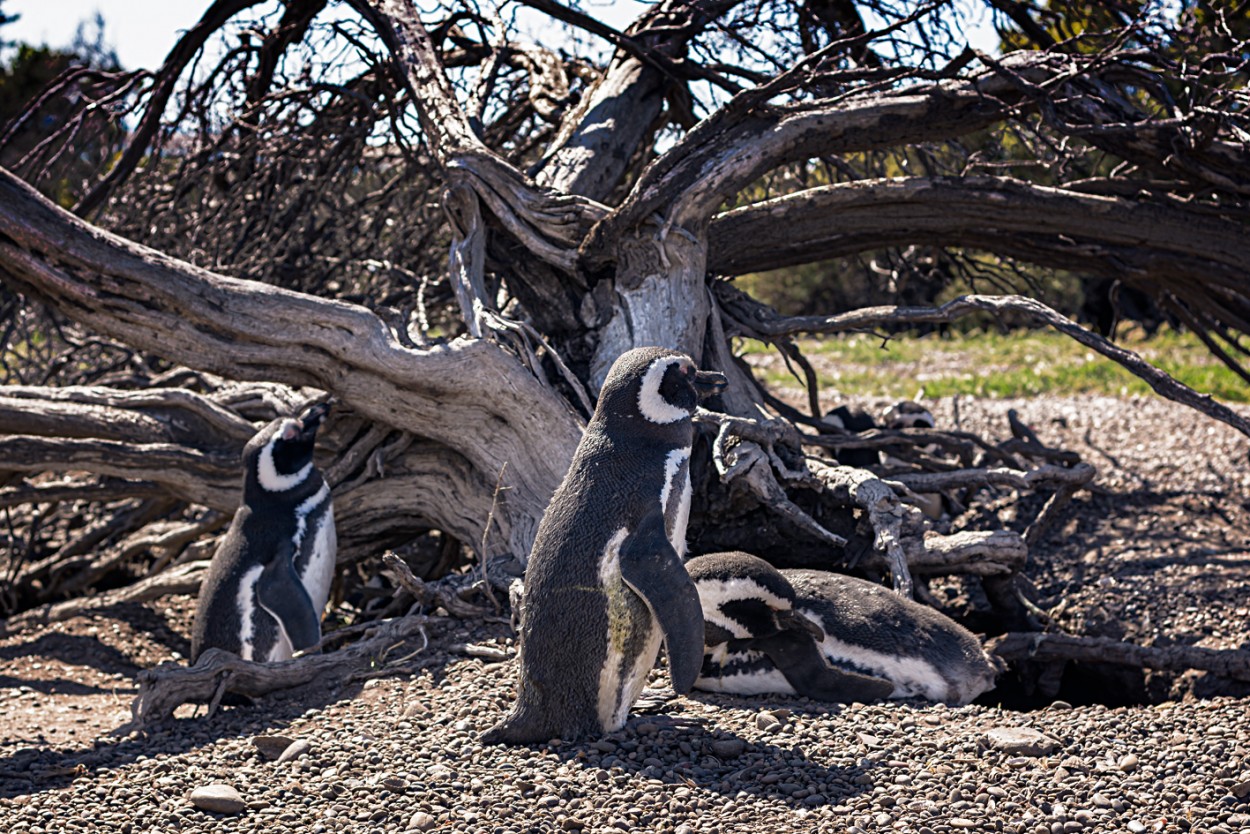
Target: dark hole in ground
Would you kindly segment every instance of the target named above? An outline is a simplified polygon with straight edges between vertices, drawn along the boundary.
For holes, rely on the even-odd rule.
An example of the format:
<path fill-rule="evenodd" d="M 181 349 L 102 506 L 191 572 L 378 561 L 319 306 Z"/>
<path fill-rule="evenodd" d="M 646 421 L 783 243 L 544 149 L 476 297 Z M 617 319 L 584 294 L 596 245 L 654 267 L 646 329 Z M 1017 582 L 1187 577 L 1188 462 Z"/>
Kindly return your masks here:
<path fill-rule="evenodd" d="M 1168 698 L 1152 697 L 1147 687 L 1145 672 L 1138 668 L 1101 664 L 1066 662 L 1040 664 L 1028 661 L 1014 663 L 999 677 L 995 688 L 977 699 L 976 703 L 988 706 L 998 706 L 1015 711 L 1032 711 L 1047 708 L 1057 700 L 1076 706 L 1102 705 L 1110 707 L 1121 707 L 1160 703 Z"/>
<path fill-rule="evenodd" d="M 1049 708 L 1056 701 L 1066 702 L 1074 707 L 1100 705 L 1112 708 L 1151 705 L 1197 698 L 1230 697 L 1250 697 L 1250 683 L 1194 670 L 1186 672 L 1165 672 L 1111 664 L 1070 662 L 1042 664 L 1023 661 L 1012 664 L 999 678 L 996 687 L 975 700 L 977 704 L 1025 712 Z"/>

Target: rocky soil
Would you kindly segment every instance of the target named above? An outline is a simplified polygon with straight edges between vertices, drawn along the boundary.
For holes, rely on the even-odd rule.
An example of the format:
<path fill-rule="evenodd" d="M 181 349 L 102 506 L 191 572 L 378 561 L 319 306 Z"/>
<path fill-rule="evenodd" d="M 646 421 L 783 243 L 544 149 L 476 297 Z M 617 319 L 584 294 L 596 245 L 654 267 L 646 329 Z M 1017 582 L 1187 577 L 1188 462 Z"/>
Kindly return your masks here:
<path fill-rule="evenodd" d="M 833 707 L 793 698 L 669 697 L 632 714 L 625 729 L 604 739 L 521 748 L 482 747 L 476 739 L 507 707 L 514 683 L 512 663 L 483 660 L 477 647 L 513 648 L 507 624 L 430 618 L 427 648 L 418 640 L 394 647 L 356 680 L 326 681 L 205 717 L 185 707 L 175 722 L 144 737 L 116 738 L 106 733 L 128 719 L 135 671 L 188 653 L 190 599 L 173 598 L 146 606 L 126 606 L 0 639 L 0 830 L 15 832 L 499 832 L 551 831 L 762 832 L 913 832 L 1250 831 L 1250 692 L 1200 676 L 1066 674 L 1052 704 L 1028 711 L 1005 708 L 1007 686 L 961 709 L 907 702 Z M 1042 401 L 948 401 L 932 404 L 940 423 L 998 436 L 1007 433 L 1005 411 L 1012 406 L 1050 444 L 1076 449 L 1100 469 L 1099 488 L 1075 501 L 1066 524 L 1034 553 L 1029 577 L 1062 626 L 1077 633 L 1116 636 L 1147 644 L 1250 648 L 1250 442 L 1227 428 L 1164 401 L 1083 397 Z M 937 587 L 955 609 L 968 602 L 966 587 Z M 1017 504 L 1004 492 L 996 512 L 1009 523 Z"/>

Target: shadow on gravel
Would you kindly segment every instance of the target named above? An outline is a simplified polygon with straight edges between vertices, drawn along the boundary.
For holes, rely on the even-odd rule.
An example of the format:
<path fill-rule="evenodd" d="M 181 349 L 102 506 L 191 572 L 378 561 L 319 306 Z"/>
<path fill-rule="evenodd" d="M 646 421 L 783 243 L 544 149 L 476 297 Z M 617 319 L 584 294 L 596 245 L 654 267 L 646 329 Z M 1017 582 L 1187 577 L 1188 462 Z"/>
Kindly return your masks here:
<path fill-rule="evenodd" d="M 92 612 L 94 616 L 112 618 L 126 623 L 132 628 L 141 630 L 145 637 L 165 647 L 171 653 L 185 658 L 190 655 L 191 644 L 189 638 L 171 627 L 168 620 L 145 607 L 134 603 L 123 603 L 95 609 Z"/>
<path fill-rule="evenodd" d="M 625 728 L 602 739 L 563 745 L 555 750 L 562 760 L 597 772 L 597 779 L 606 786 L 637 787 L 639 780 L 656 780 L 675 787 L 674 798 L 680 803 L 682 786 L 716 792 L 732 799 L 740 795 L 768 798 L 798 809 L 839 804 L 876 784 L 870 772 L 877 766 L 867 762 L 848 767 L 826 766 L 811 758 L 796 738 L 778 743 L 751 741 L 717 726 L 712 716 L 706 725 L 699 719 L 632 713 Z M 810 716 L 806 711 L 769 702 L 756 704 L 762 712 L 777 707 L 777 714 Z M 713 705 L 726 704 L 724 698 L 695 692 L 685 697 Z M 740 708 L 743 702 L 730 699 L 729 703 Z M 825 712 L 839 709 L 832 704 Z"/>
<path fill-rule="evenodd" d="M 132 675 L 139 668 L 124 652 L 104 644 L 94 637 L 47 632 L 34 639 L 0 648 L 0 661 L 11 661 L 34 657 L 52 659 L 74 666 L 87 666 L 108 674 Z M 88 694 L 106 691 L 94 687 L 82 687 L 80 691 L 62 690 L 74 694 Z M 24 685 L 39 689 L 41 681 L 20 681 Z"/>
<path fill-rule="evenodd" d="M 335 703 L 356 698 L 364 688 L 365 680 L 330 687 L 318 682 L 272 694 L 251 704 L 223 707 L 211 718 L 205 717 L 206 705 L 197 705 L 193 716 L 177 718 L 154 726 L 140 736 L 98 738 L 92 747 L 73 746 L 47 747 L 0 745 L 0 749 L 12 751 L 0 756 L 0 798 L 9 798 L 63 788 L 75 779 L 118 768 L 134 762 L 139 758 L 182 754 L 226 738 L 280 733 L 295 720 L 312 710 L 319 710 Z"/>

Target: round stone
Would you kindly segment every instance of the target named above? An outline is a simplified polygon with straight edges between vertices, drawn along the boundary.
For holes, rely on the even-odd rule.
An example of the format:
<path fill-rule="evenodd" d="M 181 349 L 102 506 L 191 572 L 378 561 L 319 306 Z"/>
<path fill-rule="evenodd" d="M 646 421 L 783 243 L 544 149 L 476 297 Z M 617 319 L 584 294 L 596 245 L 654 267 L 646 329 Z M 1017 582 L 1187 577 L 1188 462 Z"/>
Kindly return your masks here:
<path fill-rule="evenodd" d="M 231 786 L 223 784 L 210 784 L 192 790 L 189 799 L 194 806 L 202 810 L 221 814 L 236 815 L 243 812 L 247 806 L 240 794 Z"/>

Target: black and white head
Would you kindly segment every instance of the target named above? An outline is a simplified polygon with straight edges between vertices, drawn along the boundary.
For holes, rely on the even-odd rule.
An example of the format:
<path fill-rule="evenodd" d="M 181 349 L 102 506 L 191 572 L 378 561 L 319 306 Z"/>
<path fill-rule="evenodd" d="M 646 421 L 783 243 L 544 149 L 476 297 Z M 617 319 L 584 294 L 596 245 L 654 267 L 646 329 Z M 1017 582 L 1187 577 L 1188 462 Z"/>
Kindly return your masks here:
<path fill-rule="evenodd" d="M 924 428 L 933 429 L 936 424 L 932 413 L 920 403 L 915 401 L 902 401 L 887 408 L 882 416 L 882 424 L 888 429 Z"/>
<path fill-rule="evenodd" d="M 245 470 L 244 500 L 282 494 L 298 488 L 305 483 L 313 472 L 313 455 L 317 431 L 330 407 L 328 401 L 310 406 L 300 416 L 276 419 L 259 431 L 245 447 L 243 457 Z"/>
<path fill-rule="evenodd" d="M 864 432 L 878 427 L 876 421 L 864 410 L 843 404 L 827 412 L 822 419 L 823 423 L 843 432 Z"/>
<path fill-rule="evenodd" d="M 782 574 L 767 561 L 749 554 L 737 551 L 710 554 L 693 558 L 685 564 L 699 595 L 705 622 L 705 644 L 711 646 L 736 640 L 770 637 L 783 631 L 794 630 L 807 632 L 818 640 L 824 639 L 823 631 L 795 610 L 795 590 Z"/>
<path fill-rule="evenodd" d="M 601 391 L 594 419 L 612 424 L 624 421 L 641 427 L 654 429 L 678 425 L 690 420 L 700 400 L 724 389 L 728 382 L 722 374 L 710 371 L 700 371 L 689 356 L 679 352 L 655 347 L 631 349 L 620 356 L 613 364 Z"/>

